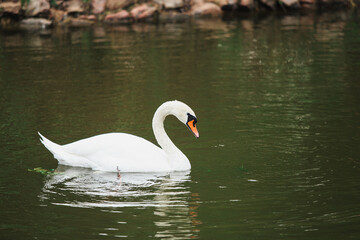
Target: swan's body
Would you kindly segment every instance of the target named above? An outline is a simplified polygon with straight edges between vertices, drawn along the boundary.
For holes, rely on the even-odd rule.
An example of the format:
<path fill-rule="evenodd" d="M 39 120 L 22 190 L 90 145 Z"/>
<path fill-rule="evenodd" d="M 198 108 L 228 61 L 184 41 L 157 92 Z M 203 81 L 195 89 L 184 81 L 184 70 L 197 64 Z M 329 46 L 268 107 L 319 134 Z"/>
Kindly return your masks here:
<path fill-rule="evenodd" d="M 174 145 L 165 132 L 163 125 L 163 121 L 167 115 L 174 115 L 182 122 L 186 124 L 194 133 L 197 138 L 199 136 L 195 125 L 197 121 L 194 112 L 184 103 L 177 101 L 169 101 L 161 105 L 155 113 L 152 124 L 155 137 L 161 148 L 142 138 L 134 135 L 123 133 L 113 133 L 103 134 L 88 138 L 64 145 L 59 145 L 50 141 L 40 134 L 42 143 L 54 156 L 58 160 L 60 164 L 81 167 L 91 168 L 95 170 L 108 171 L 117 171 L 117 169 L 122 172 L 156 172 L 183 171 L 190 170 L 191 166 L 187 157 Z"/>

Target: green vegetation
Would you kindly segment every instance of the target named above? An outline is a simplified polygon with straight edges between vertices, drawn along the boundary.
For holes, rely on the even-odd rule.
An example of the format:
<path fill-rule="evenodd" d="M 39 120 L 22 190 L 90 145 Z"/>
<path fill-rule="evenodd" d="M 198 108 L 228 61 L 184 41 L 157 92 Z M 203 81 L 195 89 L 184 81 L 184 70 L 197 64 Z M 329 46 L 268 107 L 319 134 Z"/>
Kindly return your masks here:
<path fill-rule="evenodd" d="M 21 0 L 21 7 L 23 7 L 25 3 L 29 4 L 30 0 Z"/>
<path fill-rule="evenodd" d="M 49 169 L 49 170 L 39 167 L 32 169 L 28 169 L 29 172 L 36 172 L 41 174 L 44 175 L 58 174 L 58 172 L 55 172 L 55 169 Z"/>

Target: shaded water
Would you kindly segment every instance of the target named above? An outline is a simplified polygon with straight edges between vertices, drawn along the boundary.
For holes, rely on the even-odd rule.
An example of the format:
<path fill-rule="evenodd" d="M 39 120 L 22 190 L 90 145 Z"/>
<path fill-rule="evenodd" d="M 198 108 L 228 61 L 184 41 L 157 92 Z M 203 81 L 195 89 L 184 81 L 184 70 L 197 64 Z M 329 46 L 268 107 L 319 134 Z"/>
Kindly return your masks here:
<path fill-rule="evenodd" d="M 2 30 L 0 36 L 0 104 L 1 112 L 0 132 L 0 239 L 104 239 L 108 238 L 233 239 L 359 239 L 360 209 L 360 124 L 360 22 L 357 16 L 339 13 L 330 15 L 271 17 L 264 19 L 242 19 L 227 21 L 200 21 L 183 23 L 106 27 L 98 26 L 87 29 L 56 29 L 48 31 Z M 161 102 L 175 98 L 188 103 L 197 114 L 200 139 L 196 140 L 188 130 L 171 116 L 164 122 L 168 134 L 192 162 L 192 171 L 183 173 L 123 174 L 120 181 L 115 173 L 96 172 L 86 169 L 57 166 L 57 162 L 38 141 L 37 130 L 55 142 L 62 144 L 105 132 L 126 132 L 141 136 L 154 142 L 151 126 L 152 115 Z M 27 170 L 37 167 L 48 169 L 57 168 L 57 174 L 44 176 Z"/>

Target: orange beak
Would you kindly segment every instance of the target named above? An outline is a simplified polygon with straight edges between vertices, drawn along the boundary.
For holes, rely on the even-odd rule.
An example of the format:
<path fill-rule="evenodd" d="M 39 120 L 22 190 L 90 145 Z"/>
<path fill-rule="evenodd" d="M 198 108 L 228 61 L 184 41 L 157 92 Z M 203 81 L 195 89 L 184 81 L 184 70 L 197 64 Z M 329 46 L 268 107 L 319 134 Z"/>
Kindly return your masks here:
<path fill-rule="evenodd" d="M 192 120 L 188 122 L 187 125 L 189 128 L 193 133 L 196 137 L 197 138 L 199 138 L 199 133 L 197 129 L 195 123 L 194 125 L 194 120 Z"/>

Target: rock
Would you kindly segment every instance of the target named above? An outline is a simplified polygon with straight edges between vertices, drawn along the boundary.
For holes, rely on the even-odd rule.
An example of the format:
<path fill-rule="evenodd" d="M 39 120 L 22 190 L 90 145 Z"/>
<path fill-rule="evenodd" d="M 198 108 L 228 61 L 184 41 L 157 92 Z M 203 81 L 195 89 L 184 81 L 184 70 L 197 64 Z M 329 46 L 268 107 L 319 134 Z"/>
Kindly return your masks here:
<path fill-rule="evenodd" d="M 114 10 L 126 7 L 127 6 L 134 3 L 136 1 L 134 0 L 107 0 L 106 3 L 106 9 L 110 10 Z"/>
<path fill-rule="evenodd" d="M 77 18 L 79 19 L 88 20 L 92 21 L 96 21 L 96 16 L 94 15 L 82 15 Z"/>
<path fill-rule="evenodd" d="M 84 12 L 84 8 L 83 3 L 81 0 L 71 0 L 67 3 L 67 7 L 66 8 L 68 13 L 80 13 Z"/>
<path fill-rule="evenodd" d="M 254 9 L 255 5 L 254 4 L 254 0 L 241 0 L 239 4 L 240 6 L 250 9 Z"/>
<path fill-rule="evenodd" d="M 156 0 L 153 2 L 155 2 L 162 6 L 166 9 L 173 9 L 180 8 L 184 7 L 184 1 L 182 0 Z"/>
<path fill-rule="evenodd" d="M 307 8 L 315 8 L 315 0 L 300 0 L 300 3 L 302 7 Z"/>
<path fill-rule="evenodd" d="M 180 8 L 184 7 L 184 3 L 183 0 L 164 0 L 164 7 L 167 9 L 171 9 Z"/>
<path fill-rule="evenodd" d="M 96 21 L 97 19 L 95 15 L 89 15 L 88 14 L 87 19 L 92 21 Z"/>
<path fill-rule="evenodd" d="M 0 3 L 0 13 L 6 12 L 7 13 L 15 14 L 19 14 L 19 13 L 21 9 L 21 1 L 17 1 L 19 2 L 4 2 Z"/>
<path fill-rule="evenodd" d="M 227 8 L 229 6 L 236 6 L 234 5 L 238 4 L 238 0 L 210 0 L 212 1 L 208 1 L 214 3 L 222 8 Z"/>
<path fill-rule="evenodd" d="M 212 0 L 208 1 L 216 4 L 220 6 L 221 7 L 227 5 L 228 5 L 228 0 Z"/>
<path fill-rule="evenodd" d="M 44 0 L 30 0 L 28 5 L 26 6 L 25 15 L 30 17 L 38 15 L 42 13 L 49 14 L 50 12 L 50 5 L 48 1 Z"/>
<path fill-rule="evenodd" d="M 109 14 L 105 17 L 104 21 L 107 23 L 128 23 L 132 22 L 132 19 L 129 13 L 125 10 L 121 10 L 120 12 Z"/>
<path fill-rule="evenodd" d="M 169 11 L 163 11 L 159 16 L 159 21 L 164 22 L 183 22 L 189 19 L 190 17 L 190 15 L 189 14 L 185 12 Z"/>
<path fill-rule="evenodd" d="M 146 19 L 154 17 L 157 12 L 157 9 L 155 7 L 151 7 L 149 8 L 140 14 L 138 15 L 136 19 Z"/>
<path fill-rule="evenodd" d="M 197 4 L 196 4 L 192 7 L 191 14 L 196 17 L 206 17 L 211 16 L 211 17 L 223 15 L 220 7 L 214 3 L 206 2 L 207 3 Z"/>
<path fill-rule="evenodd" d="M 357 5 L 355 4 L 360 5 L 355 2 L 357 1 L 353 1 L 335 0 L 317 0 L 316 3 L 319 6 L 317 7 L 323 9 L 330 8 L 335 9 L 346 8 L 347 6 L 351 6 L 354 7 Z"/>
<path fill-rule="evenodd" d="M 141 4 L 143 5 L 139 5 L 135 7 L 130 11 L 132 12 L 130 12 L 132 17 L 136 18 L 136 16 L 140 14 L 142 12 L 146 10 L 147 6 L 147 4 Z"/>
<path fill-rule="evenodd" d="M 273 10 L 277 9 L 276 8 L 277 1 L 275 0 L 260 0 L 260 2 L 264 4 L 266 6 Z"/>
<path fill-rule="evenodd" d="M 281 1 L 285 6 L 289 8 L 293 8 L 295 9 L 300 8 L 300 4 L 298 0 L 281 0 Z"/>
<path fill-rule="evenodd" d="M 67 17 L 59 24 L 62 25 L 74 27 L 86 27 L 90 26 L 94 24 L 94 21 L 86 19 L 86 18 Z"/>
<path fill-rule="evenodd" d="M 300 0 L 300 3 L 309 4 L 314 4 L 315 2 L 315 0 Z"/>
<path fill-rule="evenodd" d="M 54 20 L 55 23 L 58 23 L 62 21 L 64 17 L 65 13 L 64 11 L 55 9 L 53 8 L 51 8 L 50 11 L 50 18 Z"/>
<path fill-rule="evenodd" d="M 105 9 L 106 4 L 106 0 L 93 0 L 91 1 L 92 11 L 95 15 L 96 14 L 102 13 Z"/>
<path fill-rule="evenodd" d="M 29 19 L 25 19 L 20 22 L 20 25 L 26 27 L 43 28 L 47 28 L 51 26 L 53 22 L 47 19 L 41 18 L 27 18 Z"/>
<path fill-rule="evenodd" d="M 201 5 L 205 3 L 205 0 L 192 0 L 191 3 L 191 5 L 195 5 L 193 6 L 197 5 Z"/>
<path fill-rule="evenodd" d="M 69 24 L 69 26 L 76 27 L 85 27 L 90 26 L 94 24 L 94 21 L 86 19 L 80 18 L 72 18 Z"/>
<path fill-rule="evenodd" d="M 157 8 L 144 3 L 144 4 L 138 6 L 133 8 L 131 11 L 131 16 L 136 20 L 140 20 L 147 19 L 153 17 L 154 17 L 157 12 Z"/>

